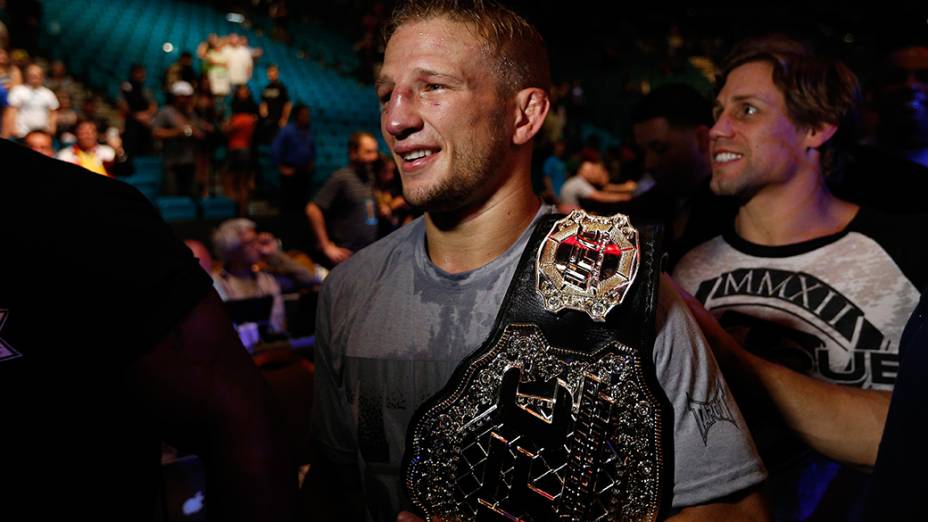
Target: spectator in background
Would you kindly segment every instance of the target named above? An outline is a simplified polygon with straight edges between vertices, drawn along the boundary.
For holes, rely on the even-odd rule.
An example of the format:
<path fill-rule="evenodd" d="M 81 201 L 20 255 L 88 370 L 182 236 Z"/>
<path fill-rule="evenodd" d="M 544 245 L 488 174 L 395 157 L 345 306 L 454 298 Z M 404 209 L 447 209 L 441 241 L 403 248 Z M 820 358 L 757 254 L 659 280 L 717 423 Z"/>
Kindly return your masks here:
<path fill-rule="evenodd" d="M 284 279 L 287 287 L 310 287 L 318 284 L 320 280 L 314 273 L 282 252 L 277 238 L 266 232 L 258 233 L 254 222 L 243 218 L 225 220 L 217 229 L 213 237 L 213 244 L 217 255 L 222 262 L 221 270 L 213 273 L 214 285 L 224 301 L 247 299 L 266 296 L 274 298 L 271 313 L 267 320 L 273 333 L 286 334 L 286 321 L 284 305 L 279 278 Z"/>
<path fill-rule="evenodd" d="M 351 135 L 348 142 L 349 165 L 336 171 L 328 178 L 305 210 L 319 249 L 329 263 L 335 265 L 348 259 L 353 253 L 376 240 L 378 222 L 376 214 L 373 189 L 374 182 L 372 168 L 379 156 L 377 140 L 370 133 L 359 131 Z"/>
<path fill-rule="evenodd" d="M 878 135 L 879 142 L 897 155 L 928 168 L 928 45 L 911 45 L 896 49 L 887 57 L 877 94 L 880 119 Z"/>
<path fill-rule="evenodd" d="M 184 81 L 192 85 L 197 85 L 199 77 L 193 66 L 193 56 L 188 50 L 181 53 L 178 61 L 172 64 L 165 72 L 164 91 L 169 92 L 172 85 L 179 81 Z"/>
<path fill-rule="evenodd" d="M 272 147 L 272 161 L 280 172 L 280 197 L 282 236 L 285 245 L 289 248 L 297 248 L 309 251 L 309 232 L 304 215 L 304 208 L 307 201 L 309 185 L 315 167 L 316 151 L 315 142 L 310 129 L 310 110 L 308 106 L 300 104 L 294 108 L 291 123 L 282 129 L 273 142 Z"/>
<path fill-rule="evenodd" d="M 163 148 L 164 184 L 163 193 L 170 195 L 182 195 L 196 197 L 195 176 L 198 147 L 205 137 L 207 130 L 193 110 L 193 87 L 185 82 L 177 82 L 171 87 L 172 102 L 160 109 L 153 121 L 153 134 L 155 138 L 162 140 Z"/>
<path fill-rule="evenodd" d="M 51 157 L 55 155 L 53 144 L 53 137 L 47 131 L 41 130 L 32 130 L 23 139 L 23 143 L 26 147 L 46 156 Z"/>
<path fill-rule="evenodd" d="M 205 74 L 209 80 L 210 89 L 218 108 L 223 104 L 224 98 L 230 94 L 231 90 L 228 67 L 228 59 L 227 54 L 224 50 L 227 44 L 224 39 L 215 34 L 210 34 L 206 42 L 202 43 L 198 50 L 198 54 L 204 66 Z"/>
<path fill-rule="evenodd" d="M 75 126 L 76 140 L 74 144 L 60 150 L 56 157 L 61 160 L 78 165 L 92 172 L 106 176 L 124 175 L 128 173 L 129 166 L 128 157 L 123 149 L 118 133 L 108 133 L 109 144 L 99 144 L 98 139 L 98 132 L 95 123 L 89 120 L 81 120 Z"/>
<path fill-rule="evenodd" d="M 636 184 L 632 181 L 621 184 L 610 184 L 608 172 L 602 162 L 586 160 L 581 163 L 576 174 L 569 178 L 564 184 L 561 191 L 560 204 L 558 208 L 560 212 L 567 213 L 577 208 L 581 208 L 583 198 L 598 203 L 609 204 L 629 201 Z"/>
<path fill-rule="evenodd" d="M 278 65 L 270 64 L 266 70 L 268 83 L 261 92 L 261 102 L 259 106 L 259 112 L 261 119 L 261 129 L 259 139 L 261 143 L 268 144 L 272 142 L 281 128 L 285 127 L 289 120 L 292 107 L 287 88 L 280 80 Z"/>
<path fill-rule="evenodd" d="M 13 126 L 13 133 L 16 137 L 23 138 L 30 130 L 41 129 L 55 135 L 57 111 L 59 104 L 58 99 L 52 91 L 43 85 L 44 73 L 39 65 L 34 64 L 27 67 L 26 72 L 26 83 L 13 87 L 8 96 L 8 101 L 10 116 Z"/>
<path fill-rule="evenodd" d="M 213 275 L 214 285 L 223 301 L 240 300 L 268 296 L 274 298 L 270 316 L 266 320 L 272 332 L 280 334 L 286 332 L 286 320 L 284 303 L 279 286 L 274 277 L 258 268 L 264 257 L 272 252 L 282 255 L 276 248 L 276 239 L 268 233 L 257 234 L 255 223 L 247 219 L 239 218 L 225 221 L 219 226 L 213 236 L 213 243 L 216 254 L 222 264 L 221 269 Z"/>
<path fill-rule="evenodd" d="M 118 103 L 119 108 L 124 118 L 124 132 L 123 141 L 128 154 L 132 156 L 151 154 L 153 149 L 152 120 L 158 108 L 154 98 L 149 90 L 145 87 L 146 71 L 141 64 L 131 64 L 129 74 L 129 79 L 121 84 L 121 98 Z M 84 113 L 85 118 L 91 118 L 95 115 Z"/>
<path fill-rule="evenodd" d="M 871 97 L 877 120 L 873 136 L 869 136 L 867 142 L 859 142 L 850 153 L 844 172 L 828 176 L 828 184 L 837 197 L 889 213 L 928 214 L 928 199 L 924 198 L 928 190 L 928 46 L 909 44 L 894 50 L 886 56 L 878 75 Z"/>
<path fill-rule="evenodd" d="M 631 203 L 627 212 L 632 216 L 656 220 L 664 224 L 665 243 L 670 255 L 668 270 L 690 249 L 712 238 L 728 228 L 737 210 L 737 201 L 713 194 L 709 185 L 712 173 L 709 156 L 709 130 L 713 123 L 711 103 L 692 87 L 684 84 L 667 84 L 652 91 L 634 106 L 631 117 L 635 140 L 642 153 L 644 170 L 656 181 L 655 187 Z"/>
<path fill-rule="evenodd" d="M 235 94 L 231 104 L 231 116 L 225 127 L 228 142 L 227 167 L 222 178 L 224 193 L 236 203 L 239 215 L 246 215 L 250 191 L 253 187 L 254 179 L 253 137 L 257 122 L 257 105 L 252 98 L 251 93 L 247 85 L 243 84 L 236 87 Z"/>
<path fill-rule="evenodd" d="M 247 84 L 250 80 L 253 73 L 254 59 L 254 53 L 252 49 L 248 47 L 246 38 L 233 33 L 229 35 L 227 44 L 223 50 L 227 65 L 229 81 L 232 93 L 234 93 L 237 86 Z"/>
<path fill-rule="evenodd" d="M 21 71 L 17 66 L 13 64 L 9 54 L 6 48 L 0 47 L 0 87 L 2 87 L 8 92 L 14 87 L 22 83 L 22 75 Z"/>
<path fill-rule="evenodd" d="M 201 195 L 206 196 L 212 191 L 212 174 L 217 171 L 217 160 L 215 152 L 226 143 L 227 139 L 223 131 L 223 123 L 221 113 L 217 108 L 211 93 L 207 90 L 196 90 L 194 97 L 194 113 L 205 133 L 205 137 L 198 143 L 196 155 L 196 169 L 195 180 L 201 191 Z"/>

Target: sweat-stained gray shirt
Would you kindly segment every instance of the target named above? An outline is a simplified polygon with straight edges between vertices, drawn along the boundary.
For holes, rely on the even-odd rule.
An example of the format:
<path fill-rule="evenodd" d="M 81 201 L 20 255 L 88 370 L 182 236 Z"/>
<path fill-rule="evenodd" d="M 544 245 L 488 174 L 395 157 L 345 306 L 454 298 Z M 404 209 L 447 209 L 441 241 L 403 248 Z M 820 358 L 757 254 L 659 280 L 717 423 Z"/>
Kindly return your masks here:
<path fill-rule="evenodd" d="M 443 387 L 460 361 L 481 346 L 490 333 L 501 304 L 533 227 L 529 227 L 507 251 L 487 265 L 466 273 L 449 274 L 434 265 L 428 257 L 422 217 L 358 253 L 334 269 L 323 286 L 318 307 L 314 431 L 318 444 L 328 459 L 349 467 L 358 466 L 364 476 L 365 492 L 374 520 L 395 520 L 400 501 L 400 467 L 408 424 L 417 407 Z M 665 275 L 661 280 L 656 321 L 657 334 L 653 354 L 658 380 L 673 405 L 674 441 L 673 508 L 707 502 L 759 483 L 766 476 L 750 435 L 701 332 Z M 723 400 L 733 415 L 708 426 L 697 419 L 700 404 Z M 543 206 L 538 216 L 551 210 Z"/>

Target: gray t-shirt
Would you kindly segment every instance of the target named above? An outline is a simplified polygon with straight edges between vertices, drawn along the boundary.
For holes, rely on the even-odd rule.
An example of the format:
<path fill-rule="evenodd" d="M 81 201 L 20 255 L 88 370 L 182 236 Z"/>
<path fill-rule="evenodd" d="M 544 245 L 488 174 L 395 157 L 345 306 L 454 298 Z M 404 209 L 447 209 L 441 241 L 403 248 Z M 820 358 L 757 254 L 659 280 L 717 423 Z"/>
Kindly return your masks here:
<path fill-rule="evenodd" d="M 193 135 L 181 135 L 176 137 L 163 139 L 163 163 L 168 166 L 196 164 L 196 153 L 199 140 Z M 152 122 L 153 128 L 176 129 L 189 125 L 193 127 L 199 127 L 199 120 L 193 115 L 186 115 L 179 111 L 173 105 L 167 105 L 159 109 Z"/>
<path fill-rule="evenodd" d="M 335 269 L 323 285 L 317 316 L 316 388 L 314 422 L 320 448 L 332 461 L 349 466 L 361 459 L 367 498 L 389 499 L 389 505 L 369 501 L 377 519 L 394 520 L 400 496 L 399 466 L 404 452 L 407 426 L 416 408 L 442 388 L 459 362 L 483 343 L 490 333 L 502 301 L 531 232 L 531 227 L 502 255 L 481 268 L 461 274 L 448 274 L 431 263 L 426 250 L 423 218 L 418 219 L 353 256 Z M 653 353 L 658 380 L 673 404 L 675 457 L 674 508 L 705 502 L 738 491 L 764 480 L 765 474 L 749 433 L 697 325 L 666 279 L 662 279 L 656 324 L 658 330 Z M 723 404 L 731 414 L 706 423 L 706 409 Z"/>
<path fill-rule="evenodd" d="M 595 192 L 596 188 L 580 175 L 574 175 L 565 182 L 561 189 L 560 195 L 561 203 L 569 205 L 580 205 L 580 198 L 587 198 Z"/>
<path fill-rule="evenodd" d="M 353 250 L 358 250 L 374 242 L 377 237 L 377 222 L 372 181 L 369 177 L 359 173 L 350 165 L 332 173 L 314 197 L 313 202 L 321 208 L 325 216 L 328 234 L 336 245 Z"/>

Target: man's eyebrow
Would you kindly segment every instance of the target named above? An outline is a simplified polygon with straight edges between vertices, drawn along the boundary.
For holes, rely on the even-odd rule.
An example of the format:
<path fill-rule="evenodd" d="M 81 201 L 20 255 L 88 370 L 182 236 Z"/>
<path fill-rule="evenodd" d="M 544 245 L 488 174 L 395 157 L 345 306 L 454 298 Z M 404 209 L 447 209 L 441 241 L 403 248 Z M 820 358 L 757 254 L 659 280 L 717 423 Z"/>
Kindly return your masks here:
<path fill-rule="evenodd" d="M 768 105 L 771 102 L 764 97 L 754 94 L 742 94 L 731 96 L 731 103 L 739 103 L 747 101 L 758 101 Z M 723 108 L 724 104 L 717 98 L 713 101 L 712 110 L 715 111 Z"/>
<path fill-rule="evenodd" d="M 758 94 L 740 94 L 738 95 L 733 95 L 731 98 L 732 102 L 757 101 L 767 104 L 771 103 L 768 99 Z M 719 104 L 718 100 L 716 100 L 716 104 Z"/>

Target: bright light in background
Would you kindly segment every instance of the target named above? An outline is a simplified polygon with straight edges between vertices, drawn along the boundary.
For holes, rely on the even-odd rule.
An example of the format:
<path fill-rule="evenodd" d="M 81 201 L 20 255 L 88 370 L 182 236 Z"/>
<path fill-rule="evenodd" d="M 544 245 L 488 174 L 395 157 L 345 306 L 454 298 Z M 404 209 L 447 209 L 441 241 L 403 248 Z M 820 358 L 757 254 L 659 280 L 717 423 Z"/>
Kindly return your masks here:
<path fill-rule="evenodd" d="M 174 47 L 172 43 L 170 42 L 165 42 L 162 47 L 163 52 L 168 53 L 170 53 L 174 51 Z"/>
<path fill-rule="evenodd" d="M 237 13 L 229 13 L 225 16 L 227 21 L 233 23 L 242 23 L 245 21 L 245 17 L 241 14 Z"/>

